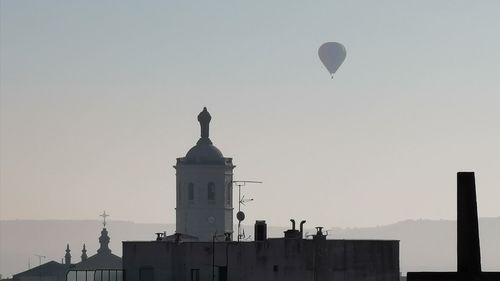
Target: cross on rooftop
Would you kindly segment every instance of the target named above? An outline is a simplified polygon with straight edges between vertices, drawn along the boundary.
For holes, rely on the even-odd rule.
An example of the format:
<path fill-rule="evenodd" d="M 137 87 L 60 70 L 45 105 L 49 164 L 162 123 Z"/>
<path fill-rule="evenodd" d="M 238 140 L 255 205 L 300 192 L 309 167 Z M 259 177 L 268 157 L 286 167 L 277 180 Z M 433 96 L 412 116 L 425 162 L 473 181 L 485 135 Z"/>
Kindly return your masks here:
<path fill-rule="evenodd" d="M 102 212 L 104 213 L 99 216 L 103 217 L 103 226 L 105 229 L 106 225 L 106 217 L 110 216 L 108 214 L 107 215 L 105 211 Z"/>
<path fill-rule="evenodd" d="M 407 281 L 500 281 L 500 272 L 482 272 L 481 267 L 477 205 L 474 172 L 459 172 L 457 175 L 457 272 L 407 272 Z"/>

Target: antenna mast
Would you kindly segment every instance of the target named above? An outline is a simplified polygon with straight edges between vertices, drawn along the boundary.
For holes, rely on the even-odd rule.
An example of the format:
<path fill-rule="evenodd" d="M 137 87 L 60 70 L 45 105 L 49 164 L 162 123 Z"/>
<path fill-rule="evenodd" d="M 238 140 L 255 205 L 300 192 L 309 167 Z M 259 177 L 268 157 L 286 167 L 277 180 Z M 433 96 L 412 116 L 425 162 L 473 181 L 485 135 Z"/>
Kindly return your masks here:
<path fill-rule="evenodd" d="M 39 265 L 41 265 L 41 262 L 42 258 L 46 258 L 46 256 L 42 255 L 35 254 L 35 257 L 36 255 L 39 259 Z"/>
<path fill-rule="evenodd" d="M 260 181 L 254 181 L 236 180 L 238 181 L 233 181 L 231 182 L 237 186 L 238 186 L 238 211 L 237 215 L 238 223 L 238 232 L 237 241 L 239 242 L 242 237 L 241 230 L 241 222 L 245 219 L 245 215 L 241 210 L 241 205 L 245 205 L 245 203 L 252 201 L 254 200 L 252 199 L 245 199 L 241 194 L 241 188 L 242 186 L 246 186 L 247 183 L 252 184 L 262 184 L 262 182 Z"/>

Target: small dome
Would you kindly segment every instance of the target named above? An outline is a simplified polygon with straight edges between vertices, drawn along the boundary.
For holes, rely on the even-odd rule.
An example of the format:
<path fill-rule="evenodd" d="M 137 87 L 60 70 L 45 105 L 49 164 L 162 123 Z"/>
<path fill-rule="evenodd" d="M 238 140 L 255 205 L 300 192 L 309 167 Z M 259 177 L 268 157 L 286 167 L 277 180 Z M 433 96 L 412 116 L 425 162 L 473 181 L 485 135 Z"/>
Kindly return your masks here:
<path fill-rule="evenodd" d="M 185 158 L 188 163 L 210 164 L 219 163 L 224 163 L 225 161 L 224 157 L 222 153 L 218 148 L 211 144 L 205 143 L 199 143 L 191 148 L 187 153 Z"/>

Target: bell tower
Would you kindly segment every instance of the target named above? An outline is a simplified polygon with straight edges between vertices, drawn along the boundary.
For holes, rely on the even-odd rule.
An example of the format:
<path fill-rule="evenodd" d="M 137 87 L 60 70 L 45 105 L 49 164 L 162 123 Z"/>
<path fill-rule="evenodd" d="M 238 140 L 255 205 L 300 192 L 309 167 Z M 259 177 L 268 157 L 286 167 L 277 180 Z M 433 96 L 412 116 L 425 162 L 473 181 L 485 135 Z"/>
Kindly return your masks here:
<path fill-rule="evenodd" d="M 209 126 L 212 117 L 205 107 L 198 117 L 202 134 L 196 145 L 189 150 L 185 157 L 178 158 L 175 166 L 176 172 L 176 233 L 196 236 L 201 241 L 211 241 L 213 236 L 233 232 L 233 204 L 232 189 L 233 171 L 235 167 L 232 162 L 232 158 L 226 158 L 218 148 L 214 146 L 209 137 Z"/>

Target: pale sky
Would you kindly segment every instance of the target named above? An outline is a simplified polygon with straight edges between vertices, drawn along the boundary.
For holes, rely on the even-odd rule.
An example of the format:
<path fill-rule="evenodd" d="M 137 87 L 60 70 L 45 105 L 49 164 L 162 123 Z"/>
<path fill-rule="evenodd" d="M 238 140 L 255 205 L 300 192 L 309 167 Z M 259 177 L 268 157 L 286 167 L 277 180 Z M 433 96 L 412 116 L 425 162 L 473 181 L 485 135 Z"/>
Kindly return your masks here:
<path fill-rule="evenodd" d="M 371 226 L 418 218 L 449 219 L 456 218 L 456 171 L 476 171 L 479 213 L 483 217 L 500 216 L 500 29 L 500 1 L 397 1 L 198 1 L 44 1 L 0 0 L 0 126 L 0 219 L 97 219 L 104 209 L 116 219 L 144 222 L 175 223 L 175 157 L 182 157 L 199 138 L 197 115 L 205 105 L 212 114 L 211 139 L 226 157 L 234 157 L 236 180 L 259 180 L 265 183 L 247 188 L 247 197 L 256 199 L 245 207 L 248 225 L 257 219 L 265 219 L 269 225 L 289 225 L 288 218 L 307 219 L 310 226 Z M 347 48 L 347 59 L 332 80 L 317 57 L 318 46 L 327 41 L 341 42 Z"/>

